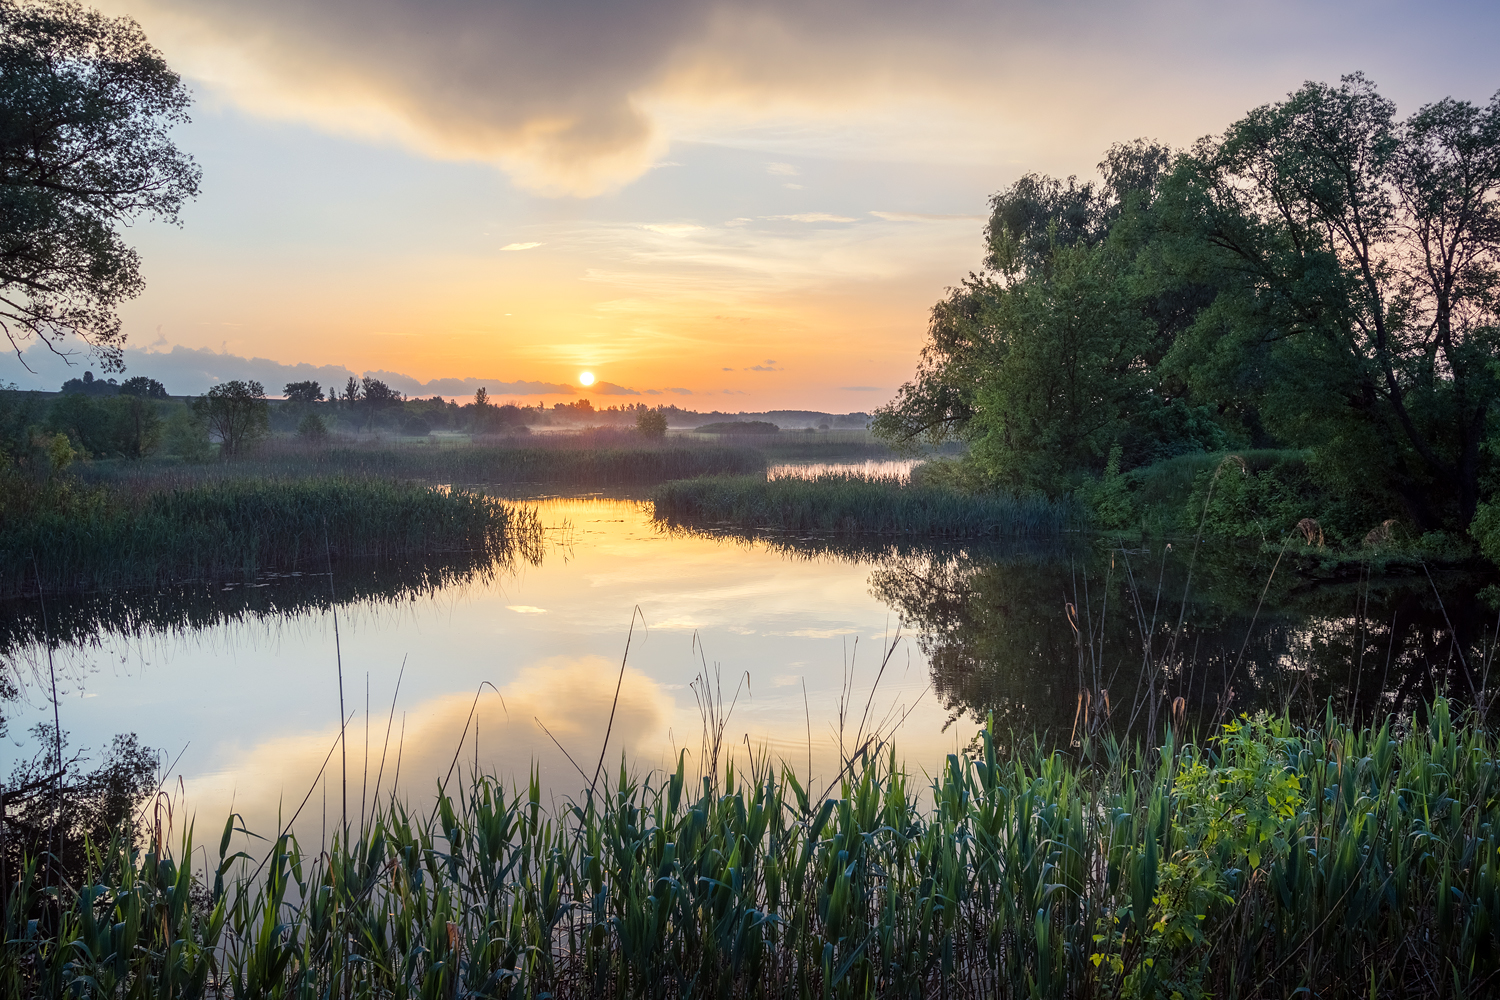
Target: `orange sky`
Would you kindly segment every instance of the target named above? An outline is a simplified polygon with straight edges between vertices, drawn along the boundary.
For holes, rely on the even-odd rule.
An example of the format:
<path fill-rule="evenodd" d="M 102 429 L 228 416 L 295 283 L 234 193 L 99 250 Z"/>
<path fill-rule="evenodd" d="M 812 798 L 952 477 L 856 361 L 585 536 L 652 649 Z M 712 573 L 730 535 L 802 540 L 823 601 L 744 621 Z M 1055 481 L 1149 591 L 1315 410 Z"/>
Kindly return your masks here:
<path fill-rule="evenodd" d="M 1479 3 L 1070 3 L 731 2 L 562 0 L 548 5 L 460 0 L 106 0 L 106 10 L 136 17 L 197 94 L 194 121 L 179 138 L 205 169 L 202 194 L 177 229 L 143 224 L 129 234 L 143 254 L 147 292 L 124 308 L 131 373 L 158 375 L 173 392 L 200 392 L 215 380 L 259 371 L 271 389 L 293 364 L 402 375 L 410 392 L 437 378 L 574 386 L 585 368 L 625 391 L 616 402 L 671 400 L 690 408 L 870 410 L 911 375 L 933 301 L 979 262 L 986 197 L 1027 171 L 1090 175 L 1106 145 L 1144 135 L 1183 145 L 1307 80 L 1363 69 L 1405 109 L 1448 95 L 1484 100 L 1500 82 L 1489 47 L 1500 17 Z M 35 378 L 12 362 L 0 378 L 47 389 L 74 373 L 32 350 Z"/>

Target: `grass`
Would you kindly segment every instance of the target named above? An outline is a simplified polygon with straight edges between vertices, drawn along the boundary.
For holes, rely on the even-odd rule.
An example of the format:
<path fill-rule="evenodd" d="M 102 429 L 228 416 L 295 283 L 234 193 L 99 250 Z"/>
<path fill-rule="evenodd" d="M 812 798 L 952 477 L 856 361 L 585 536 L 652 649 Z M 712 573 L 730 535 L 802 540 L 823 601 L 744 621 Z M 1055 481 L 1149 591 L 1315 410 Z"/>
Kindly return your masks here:
<path fill-rule="evenodd" d="M 707 445 L 671 438 L 653 445 L 631 432 L 598 431 L 578 434 L 538 435 L 530 438 L 409 443 L 336 441 L 324 445 L 283 438 L 263 442 L 254 455 L 236 461 L 193 464 L 167 461 L 90 463 L 79 474 L 96 481 L 172 480 L 197 481 L 267 475 L 280 478 L 334 476 L 376 477 L 487 486 L 548 485 L 583 487 L 654 484 L 669 479 L 711 474 L 741 474 L 763 472 L 766 459 L 751 448 L 713 444 Z"/>
<path fill-rule="evenodd" d="M 234 479 L 163 488 L 91 485 L 63 478 L 42 482 L 11 474 L 0 479 L 0 597 L 43 591 L 57 593 L 172 584 L 188 581 L 248 581 L 264 573 L 304 568 L 325 569 L 330 559 L 408 559 L 440 553 L 470 553 L 495 561 L 538 552 L 541 532 L 533 513 L 473 492 L 436 490 L 419 484 L 338 477 L 311 479 Z"/>
<path fill-rule="evenodd" d="M 306 850 L 290 832 L 276 835 L 260 868 L 231 850 L 237 820 L 204 852 L 187 835 L 173 855 L 159 826 L 136 848 L 124 836 L 96 849 L 87 876 L 61 889 L 40 885 L 34 862 L 6 889 L 0 983 L 5 996 L 466 997 L 1100 997 L 1491 996 L 1500 980 L 1500 749 L 1488 728 L 1436 701 L 1425 720 L 1355 728 L 1328 714 L 1315 729 L 1267 717 L 1237 720 L 1201 744 L 1172 741 L 1150 752 L 1086 739 L 1071 757 L 982 733 L 971 754 L 934 762 L 921 780 L 881 744 L 865 741 L 828 792 L 764 758 L 692 781 L 681 758 L 675 773 L 618 777 L 566 804 L 546 805 L 536 776 L 518 793 L 481 776 L 417 809 L 392 797 L 323 850 Z"/>
<path fill-rule="evenodd" d="M 836 472 L 810 479 L 784 478 L 769 481 L 746 477 L 708 477 L 665 483 L 651 493 L 657 519 L 670 523 L 716 522 L 744 530 L 850 534 L 867 533 L 959 538 L 999 537 L 1055 534 L 1079 526 L 1079 511 L 1068 501 L 1051 501 L 1042 497 L 974 496 L 943 489 Z"/>

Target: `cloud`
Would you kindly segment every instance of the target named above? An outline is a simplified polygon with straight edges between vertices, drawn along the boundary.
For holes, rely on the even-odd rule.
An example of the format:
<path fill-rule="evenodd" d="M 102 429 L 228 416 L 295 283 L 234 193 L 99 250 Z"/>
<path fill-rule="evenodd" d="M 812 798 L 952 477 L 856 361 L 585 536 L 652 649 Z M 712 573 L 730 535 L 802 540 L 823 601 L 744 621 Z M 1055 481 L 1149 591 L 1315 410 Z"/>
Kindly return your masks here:
<path fill-rule="evenodd" d="M 988 218 L 982 215 L 948 214 L 935 214 L 904 212 L 888 212 L 871 210 L 869 214 L 887 221 L 908 222 L 984 221 Z"/>
<path fill-rule="evenodd" d="M 341 365 L 288 364 L 260 357 L 243 357 L 213 350 L 175 345 L 169 351 L 125 349 L 126 375 L 145 375 L 161 381 L 171 395 L 197 395 L 222 382 L 235 379 L 260 381 L 269 395 L 279 395 L 287 382 L 316 380 L 326 388 L 342 387 L 348 379 L 363 376 L 379 379 L 408 395 L 467 396 L 483 385 L 495 396 L 574 395 L 576 391 L 568 385 L 535 381 L 511 381 L 495 378 L 442 378 L 424 382 L 403 373 L 381 370 L 358 372 Z M 78 373 L 71 371 L 62 378 L 76 377 Z M 50 388 L 41 378 L 37 387 Z M 39 369 L 44 377 L 50 366 Z"/>
<path fill-rule="evenodd" d="M 680 395 L 693 395 L 692 390 L 686 388 L 676 387 L 668 387 L 666 391 L 672 393 Z"/>
<path fill-rule="evenodd" d="M 666 235 L 681 236 L 704 229 L 701 225 L 685 224 L 648 224 L 641 227 L 646 230 Z"/>
<path fill-rule="evenodd" d="M 820 213 L 806 213 L 787 215 L 766 216 L 765 219 L 781 221 L 792 221 L 804 223 L 830 222 L 835 223 L 851 223 L 857 221 L 853 218 L 818 212 Z"/>
<path fill-rule="evenodd" d="M 662 390 L 654 389 L 650 389 L 646 390 L 646 395 L 659 395 L 663 394 Z"/>
<path fill-rule="evenodd" d="M 764 372 L 777 371 L 782 370 L 773 366 L 755 365 L 744 370 L 751 371 Z"/>
<path fill-rule="evenodd" d="M 724 226 L 732 228 L 745 225 L 754 221 L 752 218 L 741 217 L 725 221 Z"/>
<path fill-rule="evenodd" d="M 503 251 L 518 251 L 530 249 L 544 245 L 539 242 L 525 242 L 523 243 L 512 243 L 500 248 Z"/>
<path fill-rule="evenodd" d="M 1178 128 L 1168 139 L 1182 142 L 1313 75 L 1328 79 L 1355 66 L 1400 79 L 1434 66 L 1481 99 L 1491 86 L 1485 38 L 1495 38 L 1495 5 L 1472 5 L 1429 20 L 1389 4 L 1376 17 L 1350 0 L 1310 6 L 1281 0 L 1242 5 L 947 0 L 918 5 L 891 0 L 761 0 L 532 3 L 504 0 L 99 0 L 141 20 L 151 38 L 195 83 L 255 114 L 311 122 L 330 131 L 396 141 L 433 156 L 495 163 L 528 188 L 552 194 L 591 195 L 619 188 L 659 163 L 673 141 L 737 134 L 753 145 L 756 127 L 771 121 L 833 145 L 878 131 L 893 158 L 1013 164 L 1055 139 L 1091 157 L 1111 141 Z M 1456 14 L 1469 28 L 1456 40 L 1447 29 Z M 1282 27 L 1295 17 L 1299 30 L 1289 37 Z"/>
<path fill-rule="evenodd" d="M 727 372 L 731 372 L 736 370 L 730 367 L 725 367 L 720 370 Z"/>
<path fill-rule="evenodd" d="M 605 381 L 599 381 L 588 387 L 586 391 L 598 395 L 626 395 L 637 396 L 642 394 L 640 391 Z"/>
<path fill-rule="evenodd" d="M 797 176 L 800 172 L 796 166 L 785 163 L 773 162 L 767 164 L 767 172 L 772 175 L 787 176 Z"/>
<path fill-rule="evenodd" d="M 405 374 L 385 371 L 372 371 L 365 374 L 379 379 L 409 395 L 417 396 L 428 395 L 458 396 L 471 395 L 482 385 L 491 396 L 561 395 L 573 395 L 577 392 L 571 385 L 533 381 L 511 381 L 473 377 L 459 378 L 442 378 L 423 382 Z"/>

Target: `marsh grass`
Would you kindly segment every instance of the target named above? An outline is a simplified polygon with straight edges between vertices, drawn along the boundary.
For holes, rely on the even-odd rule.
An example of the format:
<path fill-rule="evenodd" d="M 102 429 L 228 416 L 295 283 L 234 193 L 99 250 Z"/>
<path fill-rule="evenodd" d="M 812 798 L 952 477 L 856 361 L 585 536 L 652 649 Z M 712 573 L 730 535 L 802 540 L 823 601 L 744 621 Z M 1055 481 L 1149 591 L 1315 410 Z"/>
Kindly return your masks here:
<path fill-rule="evenodd" d="M 853 474 L 832 473 L 810 478 L 792 478 L 708 477 L 664 483 L 651 493 L 657 519 L 667 523 L 717 523 L 744 530 L 849 534 L 865 533 L 956 538 L 1008 537 L 1055 534 L 1082 527 L 1081 511 L 1068 500 L 1053 501 L 1043 497 L 975 496 L 941 488 Z"/>
<path fill-rule="evenodd" d="M 0 477 L 0 597 L 42 591 L 57 593 L 177 584 L 186 581 L 252 581 L 260 574 L 309 568 L 326 571 L 332 560 L 421 558 L 439 553 L 469 553 L 491 561 L 538 554 L 541 542 L 535 513 L 473 492 L 439 490 L 413 483 L 339 477 L 308 479 L 244 478 L 171 486 L 138 482 L 107 486 L 62 479 L 40 482 L 19 476 Z"/>
<path fill-rule="evenodd" d="M 6 996 L 465 997 L 1089 997 L 1482 996 L 1496 988 L 1500 910 L 1500 764 L 1493 734 L 1438 700 L 1424 720 L 1351 728 L 1329 713 L 1311 729 L 1268 717 L 1235 720 L 1200 743 L 1167 741 L 1153 751 L 1086 739 L 1071 757 L 982 731 L 971 754 L 933 762 L 923 778 L 905 769 L 895 751 L 861 743 L 828 793 L 812 792 L 810 776 L 762 757 L 694 781 L 681 757 L 675 772 L 633 777 L 623 764 L 607 785 L 560 806 L 545 804 L 537 775 L 515 792 L 488 775 L 455 780 L 420 808 L 390 797 L 323 851 L 306 851 L 290 832 L 277 835 L 259 868 L 233 850 L 238 820 L 231 816 L 209 862 L 188 833 L 172 852 L 160 821 L 137 848 L 124 837 L 96 846 L 87 879 L 54 892 L 37 883 L 34 863 L 6 890 L 0 988 Z"/>
<path fill-rule="evenodd" d="M 603 430 L 583 433 L 452 441 L 438 438 L 418 443 L 340 440 L 323 443 L 281 438 L 263 443 L 253 455 L 230 462 L 185 463 L 169 461 L 90 463 L 78 474 L 97 482 L 202 482 L 251 476 L 273 476 L 280 479 L 338 476 L 371 477 L 486 486 L 547 485 L 582 487 L 653 484 L 670 479 L 712 474 L 751 474 L 765 471 L 765 457 L 751 448 L 701 443 L 672 438 L 649 444 L 632 432 Z"/>

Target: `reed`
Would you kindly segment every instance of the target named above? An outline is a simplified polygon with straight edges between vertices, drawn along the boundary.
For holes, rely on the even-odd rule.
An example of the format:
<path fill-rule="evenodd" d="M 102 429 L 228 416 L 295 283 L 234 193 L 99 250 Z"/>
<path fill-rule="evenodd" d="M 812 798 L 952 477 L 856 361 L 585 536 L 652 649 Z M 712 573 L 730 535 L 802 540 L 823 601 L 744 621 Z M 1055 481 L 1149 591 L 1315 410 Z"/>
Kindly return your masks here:
<path fill-rule="evenodd" d="M 702 444 L 670 438 L 659 444 L 645 444 L 633 432 L 603 432 L 472 442 L 400 444 L 344 442 L 329 444 L 284 440 L 265 442 L 255 454 L 232 462 L 190 464 L 171 461 L 90 463 L 79 474 L 97 482 L 160 481 L 194 483 L 251 476 L 273 476 L 281 479 L 317 477 L 375 477 L 470 485 L 599 487 L 641 485 L 701 475 L 763 473 L 767 463 L 753 448 Z"/>
<path fill-rule="evenodd" d="M 1315 729 L 1264 716 L 1232 722 L 1201 744 L 1172 741 L 1150 751 L 1085 741 L 1071 757 L 981 731 L 971 753 L 937 762 L 923 786 L 890 749 L 863 743 L 827 796 L 811 793 L 810 778 L 761 758 L 693 781 L 680 757 L 675 773 L 632 778 L 623 764 L 609 786 L 562 806 L 545 805 L 537 775 L 515 793 L 488 775 L 440 791 L 429 812 L 392 799 L 320 852 L 282 833 L 259 869 L 231 850 L 237 820 L 227 822 L 214 860 L 194 871 L 191 832 L 172 853 L 159 826 L 138 847 L 122 836 L 92 851 L 88 877 L 59 891 L 38 885 L 33 861 L 6 890 L 0 986 L 6 996 L 463 997 L 1248 997 L 1493 996 L 1500 968 L 1500 762 L 1493 733 L 1438 700 L 1425 719 L 1354 728 L 1327 713 Z"/>
<path fill-rule="evenodd" d="M 662 484 L 651 493 L 657 519 L 667 523 L 717 523 L 743 530 L 848 534 L 865 533 L 959 538 L 1010 537 L 1054 534 L 1081 527 L 1081 512 L 1070 500 L 994 495 L 970 495 L 951 490 L 853 474 L 830 473 L 809 479 L 781 478 L 769 481 L 748 477 L 706 477 Z"/>
<path fill-rule="evenodd" d="M 122 587 L 175 584 L 187 581 L 247 581 L 265 573 L 310 567 L 325 571 L 330 560 L 341 558 L 406 559 L 441 553 L 471 553 L 496 561 L 537 554 L 541 533 L 534 513 L 467 490 L 443 491 L 411 483 L 338 477 L 311 479 L 232 479 L 161 488 L 137 484 L 102 486 L 61 479 L 41 483 L 19 476 L 0 477 L 0 597 L 36 592 L 82 592 Z"/>

